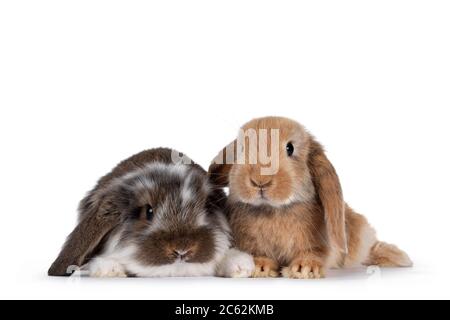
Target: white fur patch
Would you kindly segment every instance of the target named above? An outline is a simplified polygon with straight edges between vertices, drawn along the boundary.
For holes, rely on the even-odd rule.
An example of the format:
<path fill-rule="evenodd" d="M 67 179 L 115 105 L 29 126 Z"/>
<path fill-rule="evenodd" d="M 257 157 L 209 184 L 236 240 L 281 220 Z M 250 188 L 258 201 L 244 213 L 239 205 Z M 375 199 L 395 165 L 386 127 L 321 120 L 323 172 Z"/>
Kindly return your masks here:
<path fill-rule="evenodd" d="M 178 164 L 170 164 L 159 162 L 155 162 L 147 165 L 142 168 L 139 168 L 126 174 L 121 177 L 115 179 L 115 183 L 112 184 L 113 186 L 121 183 L 126 180 L 133 179 L 139 177 L 141 177 L 150 172 L 155 171 L 163 172 L 169 175 L 175 175 L 181 177 L 185 175 L 189 169 L 188 165 Z M 148 182 L 150 186 L 151 182 Z"/>
<path fill-rule="evenodd" d="M 215 273 L 216 263 L 213 261 L 206 263 L 201 264 L 199 263 L 194 263 L 176 262 L 172 264 L 168 265 L 158 266 L 149 266 L 140 264 L 139 262 L 135 260 L 127 264 L 126 268 L 130 272 L 134 274 L 139 277 L 194 277 L 213 276 Z"/>
<path fill-rule="evenodd" d="M 359 246 L 356 257 L 350 261 L 346 261 L 345 267 L 349 268 L 354 267 L 359 267 L 366 261 L 370 254 L 372 248 L 377 242 L 376 232 L 368 223 L 362 228 L 360 236 L 361 238 Z"/>
<path fill-rule="evenodd" d="M 127 277 L 125 268 L 122 264 L 115 260 L 111 258 L 103 257 L 95 257 L 89 264 L 88 270 L 91 277 Z"/>
<path fill-rule="evenodd" d="M 184 204 L 191 202 L 194 198 L 194 194 L 193 194 L 192 190 L 187 187 L 184 187 L 181 192 L 181 196 Z"/>
<path fill-rule="evenodd" d="M 359 235 L 361 240 L 358 248 L 355 257 L 350 260 L 348 256 L 345 260 L 344 267 L 347 268 L 353 268 L 362 266 L 369 256 L 372 248 L 377 242 L 377 238 L 375 230 L 367 223 L 363 227 L 360 232 L 362 233 Z M 327 262 L 327 268 L 339 268 L 339 262 L 341 258 L 341 255 L 338 250 L 333 248 Z"/>
<path fill-rule="evenodd" d="M 204 212 L 203 212 L 198 215 L 197 220 L 196 222 L 198 227 L 204 227 L 208 225 L 206 213 Z"/>
<path fill-rule="evenodd" d="M 252 256 L 236 249 L 230 249 L 226 254 L 223 260 L 218 266 L 217 271 L 217 275 L 221 277 L 238 278 L 250 278 L 255 268 L 254 260 Z"/>

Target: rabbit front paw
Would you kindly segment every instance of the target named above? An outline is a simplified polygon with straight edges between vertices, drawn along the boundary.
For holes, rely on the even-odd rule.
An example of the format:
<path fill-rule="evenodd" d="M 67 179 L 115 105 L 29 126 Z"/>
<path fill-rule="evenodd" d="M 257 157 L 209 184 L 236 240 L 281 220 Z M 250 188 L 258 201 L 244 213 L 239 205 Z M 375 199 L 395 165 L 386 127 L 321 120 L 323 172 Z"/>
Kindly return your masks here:
<path fill-rule="evenodd" d="M 251 277 L 255 266 L 252 256 L 236 249 L 230 249 L 226 256 L 222 262 L 219 268 L 218 275 L 221 276 L 231 278 L 247 278 Z"/>
<path fill-rule="evenodd" d="M 255 264 L 255 268 L 252 275 L 255 278 L 274 278 L 279 277 L 280 273 L 279 272 L 279 266 L 277 262 L 272 259 L 264 257 L 256 257 L 254 260 Z"/>
<path fill-rule="evenodd" d="M 289 267 L 283 268 L 282 273 L 283 277 L 293 279 L 321 279 L 325 277 L 325 273 L 322 264 L 318 262 L 306 261 L 300 261 L 302 260 L 293 262 Z"/>
<path fill-rule="evenodd" d="M 126 271 L 123 265 L 112 259 L 97 257 L 90 262 L 88 267 L 89 271 L 89 275 L 92 277 L 101 278 L 122 278 L 127 277 Z"/>

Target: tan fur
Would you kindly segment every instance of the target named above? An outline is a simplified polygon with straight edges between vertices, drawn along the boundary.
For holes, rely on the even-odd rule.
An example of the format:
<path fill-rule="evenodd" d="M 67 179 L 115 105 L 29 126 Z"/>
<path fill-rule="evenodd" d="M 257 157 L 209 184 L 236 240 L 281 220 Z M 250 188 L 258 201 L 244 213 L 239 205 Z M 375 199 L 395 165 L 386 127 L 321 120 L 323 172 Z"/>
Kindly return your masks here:
<path fill-rule="evenodd" d="M 348 253 L 346 238 L 345 221 L 345 205 L 339 179 L 334 168 L 326 156 L 321 145 L 312 139 L 310 153 L 308 162 L 313 182 L 323 210 L 325 217 L 328 235 L 330 244 L 337 250 L 343 253 Z"/>
<path fill-rule="evenodd" d="M 258 257 L 257 262 L 275 261 L 277 267 L 282 266 L 282 276 L 293 278 L 306 279 L 323 277 L 325 268 L 334 267 L 350 267 L 369 262 L 376 262 L 383 266 L 388 265 L 404 266 L 407 255 L 394 247 L 379 244 L 374 231 L 363 216 L 356 213 L 344 203 L 339 179 L 333 166 L 326 156 L 322 147 L 300 124 L 288 119 L 271 117 L 253 120 L 244 126 L 243 130 L 280 129 L 280 170 L 272 176 L 261 175 L 262 164 L 212 164 L 209 171 L 211 178 L 217 186 L 230 186 L 229 207 L 229 216 L 237 247 Z M 287 143 L 292 143 L 295 148 L 294 155 L 288 156 L 286 149 Z M 226 152 L 220 156 L 227 158 Z M 246 153 L 250 148 L 246 144 Z"/>
<path fill-rule="evenodd" d="M 245 212 L 246 208 L 238 208 L 238 213 L 231 209 L 230 223 L 234 233 L 236 245 L 243 250 L 251 253 L 255 256 L 266 257 L 274 260 L 282 265 L 286 265 L 298 257 L 309 255 L 314 256 L 319 255 L 323 258 L 327 253 L 327 242 L 324 221 L 316 207 L 308 204 L 301 204 L 288 208 L 276 209 L 270 212 L 254 214 L 251 212 Z"/>
<path fill-rule="evenodd" d="M 372 265 L 376 265 L 382 267 L 411 267 L 413 264 L 408 255 L 397 247 L 397 246 L 383 242 L 377 242 L 375 246 L 372 247 L 369 257 L 363 264 L 368 266 Z"/>

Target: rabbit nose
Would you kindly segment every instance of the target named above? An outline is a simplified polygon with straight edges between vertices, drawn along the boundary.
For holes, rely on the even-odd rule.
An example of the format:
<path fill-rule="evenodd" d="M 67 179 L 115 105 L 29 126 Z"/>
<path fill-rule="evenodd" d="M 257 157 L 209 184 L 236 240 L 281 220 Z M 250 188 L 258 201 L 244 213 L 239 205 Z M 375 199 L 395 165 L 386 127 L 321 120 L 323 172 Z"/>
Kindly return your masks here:
<path fill-rule="evenodd" d="M 193 253 L 191 249 L 187 250 L 185 250 L 177 249 L 173 251 L 173 255 L 176 256 L 174 257 L 182 260 L 184 260 L 190 257 L 192 254 Z"/>
<path fill-rule="evenodd" d="M 262 181 L 264 180 L 258 180 L 250 179 L 251 184 L 252 186 L 261 190 L 264 190 L 268 188 L 272 185 L 272 180 Z"/>

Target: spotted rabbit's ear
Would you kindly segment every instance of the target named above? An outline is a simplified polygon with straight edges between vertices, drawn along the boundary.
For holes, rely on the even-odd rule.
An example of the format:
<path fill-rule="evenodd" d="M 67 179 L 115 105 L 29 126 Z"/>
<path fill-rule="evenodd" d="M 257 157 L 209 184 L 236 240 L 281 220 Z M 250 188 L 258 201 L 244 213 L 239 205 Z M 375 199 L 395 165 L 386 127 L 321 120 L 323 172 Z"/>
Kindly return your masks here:
<path fill-rule="evenodd" d="M 325 215 L 328 237 L 331 243 L 336 249 L 345 254 L 348 252 L 345 222 L 345 204 L 340 182 L 337 174 L 333 166 L 326 156 L 322 146 L 317 142 L 312 139 L 308 163 L 311 174 L 316 191 L 320 199 Z"/>
<path fill-rule="evenodd" d="M 237 155 L 237 140 L 235 140 L 222 150 L 216 157 L 213 161 L 209 168 L 208 173 L 211 183 L 215 186 L 223 188 L 228 187 L 229 183 L 229 175 L 234 163 L 236 163 Z"/>
<path fill-rule="evenodd" d="M 116 209 L 116 205 L 107 198 L 96 201 L 91 200 L 94 196 L 90 195 L 82 201 L 80 208 L 80 222 L 74 230 L 69 236 L 58 257 L 48 271 L 48 276 L 70 276 L 75 267 L 81 267 L 86 264 L 89 258 L 93 253 L 97 252 L 103 240 L 113 229 L 119 225 L 121 221 L 120 212 Z"/>

